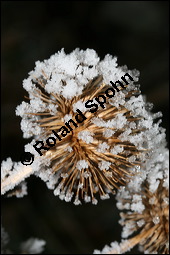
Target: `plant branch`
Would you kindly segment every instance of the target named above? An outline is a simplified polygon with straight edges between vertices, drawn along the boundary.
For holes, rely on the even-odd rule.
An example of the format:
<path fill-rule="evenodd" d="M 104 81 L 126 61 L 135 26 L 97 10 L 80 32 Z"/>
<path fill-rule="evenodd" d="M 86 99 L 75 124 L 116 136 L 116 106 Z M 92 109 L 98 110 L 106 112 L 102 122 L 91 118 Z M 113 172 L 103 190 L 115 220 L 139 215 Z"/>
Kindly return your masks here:
<path fill-rule="evenodd" d="M 23 167 L 19 169 L 13 171 L 8 177 L 4 178 L 1 182 L 1 193 L 2 195 L 6 193 L 8 191 L 12 189 L 17 185 L 20 183 L 32 174 L 34 173 L 34 172 L 31 166 L 24 166 L 23 164 Z"/>

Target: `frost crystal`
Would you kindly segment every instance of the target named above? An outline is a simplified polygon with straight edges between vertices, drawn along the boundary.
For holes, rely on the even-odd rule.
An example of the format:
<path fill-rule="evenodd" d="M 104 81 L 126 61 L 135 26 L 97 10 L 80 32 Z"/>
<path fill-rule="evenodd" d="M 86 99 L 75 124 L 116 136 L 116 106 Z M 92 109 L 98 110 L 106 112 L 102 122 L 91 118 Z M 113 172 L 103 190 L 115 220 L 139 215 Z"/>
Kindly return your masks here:
<path fill-rule="evenodd" d="M 155 216 L 153 219 L 153 223 L 156 224 L 160 223 L 160 219 L 159 216 Z"/>
<path fill-rule="evenodd" d="M 117 146 L 113 146 L 115 147 L 111 149 L 111 153 L 116 155 L 117 154 L 123 152 L 124 149 L 122 149 L 124 148 L 118 145 L 115 145 Z"/>
<path fill-rule="evenodd" d="M 85 131 L 87 130 L 83 131 L 82 131 L 78 133 L 78 138 L 82 140 L 88 144 L 93 142 L 93 136 L 91 135 L 94 135 L 89 132 L 91 131 Z"/>
<path fill-rule="evenodd" d="M 111 129 L 104 129 L 103 134 L 106 138 L 110 137 L 116 132 Z"/>
<path fill-rule="evenodd" d="M 88 168 L 88 162 L 85 160 L 79 160 L 77 163 L 76 168 L 77 166 L 77 169 L 81 171 L 83 169 Z"/>
<path fill-rule="evenodd" d="M 145 223 L 144 219 L 140 219 L 142 220 L 137 221 L 137 225 L 140 227 L 142 227 Z"/>
<path fill-rule="evenodd" d="M 101 171 L 102 170 L 108 170 L 111 164 L 110 162 L 105 161 L 101 161 L 98 165 Z"/>
<path fill-rule="evenodd" d="M 102 153 L 106 152 L 107 148 L 108 150 L 110 146 L 105 142 L 104 142 L 100 144 L 99 145 L 97 151 Z"/>
<path fill-rule="evenodd" d="M 87 108 L 85 106 L 85 102 L 83 102 L 81 100 L 77 101 L 74 105 L 73 103 L 73 110 L 75 113 L 77 109 L 78 109 L 83 112 L 83 113 L 87 111 Z"/>
<path fill-rule="evenodd" d="M 64 122 L 68 122 L 71 118 L 72 120 L 72 115 L 70 114 L 66 114 L 63 119 L 64 119 Z"/>
<path fill-rule="evenodd" d="M 29 254 L 37 254 L 41 253 L 44 249 L 44 245 L 47 243 L 43 240 L 42 240 L 35 238 L 31 238 L 27 240 L 28 241 L 22 243 L 21 245 L 21 249 L 24 253 Z"/>

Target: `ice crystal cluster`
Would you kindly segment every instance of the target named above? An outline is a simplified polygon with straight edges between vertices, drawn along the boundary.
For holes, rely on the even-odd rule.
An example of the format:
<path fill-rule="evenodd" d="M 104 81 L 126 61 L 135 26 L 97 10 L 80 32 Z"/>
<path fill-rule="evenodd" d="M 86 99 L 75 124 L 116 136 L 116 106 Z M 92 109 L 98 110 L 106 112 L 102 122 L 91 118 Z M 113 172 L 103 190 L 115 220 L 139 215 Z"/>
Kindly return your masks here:
<path fill-rule="evenodd" d="M 21 126 L 24 138 L 28 138 L 32 137 L 33 141 L 24 148 L 35 155 L 35 161 L 32 167 L 36 175 L 46 182 L 48 187 L 54 190 L 54 194 L 68 202 L 73 200 L 76 205 L 81 204 L 82 201 L 96 203 L 98 193 L 102 199 L 109 198 L 109 193 L 114 193 L 119 186 L 126 184 L 135 175 L 137 182 L 137 187 L 150 169 L 146 167 L 149 158 L 152 166 L 151 157 L 154 149 L 161 148 L 165 141 L 165 134 L 163 129 L 159 127 L 160 121 L 155 121 L 155 119 L 160 117 L 161 113 L 151 114 L 151 104 L 145 102 L 145 98 L 141 94 L 137 82 L 139 78 L 139 72 L 136 70 L 128 70 L 126 66 L 119 67 L 117 63 L 117 58 L 107 54 L 102 61 L 95 51 L 91 49 L 84 50 L 76 49 L 69 54 L 66 54 L 63 49 L 42 62 L 38 61 L 36 63 L 35 69 L 29 73 L 29 77 L 23 81 L 23 87 L 29 93 L 28 102 L 24 102 L 16 108 L 16 114 L 22 117 Z M 78 124 L 71 132 L 61 139 L 56 141 L 56 145 L 48 151 L 43 150 L 43 156 L 40 157 L 33 147 L 36 141 L 42 140 L 46 144 L 45 140 L 53 135 L 52 130 L 58 132 L 65 124 L 65 122 L 71 119 L 75 121 L 75 116 L 78 108 L 86 118 L 84 122 Z M 112 87 L 110 81 L 115 82 L 122 79 L 120 78 L 128 72 L 133 78 L 135 82 L 129 81 L 128 85 L 125 89 L 119 88 L 121 91 L 115 91 L 115 96 L 107 99 L 104 110 L 98 103 L 98 110 L 94 113 L 90 112 L 85 106 L 86 100 L 93 100 L 100 95 L 105 95 L 106 89 Z M 142 201 L 138 199 L 137 208 L 142 209 Z"/>

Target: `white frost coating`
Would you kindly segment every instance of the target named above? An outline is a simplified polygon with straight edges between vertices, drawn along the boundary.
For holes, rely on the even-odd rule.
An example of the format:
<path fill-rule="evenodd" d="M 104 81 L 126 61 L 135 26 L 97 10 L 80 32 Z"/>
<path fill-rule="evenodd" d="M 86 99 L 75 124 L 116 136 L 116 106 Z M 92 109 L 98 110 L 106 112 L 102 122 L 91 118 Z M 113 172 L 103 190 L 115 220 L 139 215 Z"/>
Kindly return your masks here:
<path fill-rule="evenodd" d="M 86 195 L 85 194 L 84 200 L 86 203 L 91 202 L 91 197 Z"/>
<path fill-rule="evenodd" d="M 104 142 L 100 144 L 99 143 L 97 151 L 101 153 L 105 153 L 106 151 L 107 150 L 111 147 L 105 142 Z"/>
<path fill-rule="evenodd" d="M 92 204 L 97 205 L 98 201 L 97 199 L 93 198 L 92 200 Z"/>
<path fill-rule="evenodd" d="M 137 221 L 137 225 L 140 227 L 141 227 L 145 224 L 145 220 L 144 219 L 140 219 L 142 220 Z"/>
<path fill-rule="evenodd" d="M 131 210 L 135 212 L 142 213 L 145 208 L 145 207 L 142 202 L 143 201 L 139 201 L 135 203 L 132 203 L 131 206 Z"/>
<path fill-rule="evenodd" d="M 110 198 L 109 194 L 103 194 L 105 195 L 101 195 L 100 197 L 102 200 L 109 199 Z"/>
<path fill-rule="evenodd" d="M 135 162 L 136 158 L 136 156 L 134 154 L 132 157 L 131 155 L 128 159 L 129 162 Z"/>
<path fill-rule="evenodd" d="M 21 245 L 21 249 L 24 253 L 29 254 L 37 254 L 41 253 L 44 249 L 44 247 L 46 243 L 45 241 L 37 238 L 32 238 L 28 239 L 25 243 L 24 241 Z"/>
<path fill-rule="evenodd" d="M 112 178 L 113 174 L 112 176 L 112 172 L 108 171 L 104 173 L 106 177 Z"/>
<path fill-rule="evenodd" d="M 83 177 L 87 179 L 89 177 L 91 177 L 91 173 L 87 171 L 85 171 L 83 175 Z"/>
<path fill-rule="evenodd" d="M 129 128 L 127 128 L 119 137 L 119 138 L 121 141 L 125 141 L 129 140 L 129 134 L 131 133 L 131 129 Z"/>
<path fill-rule="evenodd" d="M 78 87 L 76 83 L 73 79 L 70 79 L 67 84 L 68 85 L 64 86 L 62 93 L 62 95 L 66 98 L 70 99 L 77 93 L 78 89 Z"/>
<path fill-rule="evenodd" d="M 66 173 L 61 173 L 61 177 L 63 178 L 67 178 L 68 176 L 68 174 Z"/>
<path fill-rule="evenodd" d="M 65 197 L 66 188 L 65 188 L 60 192 L 59 197 L 62 201 L 63 199 L 64 201 Z"/>
<path fill-rule="evenodd" d="M 7 197 L 12 197 L 14 195 L 18 198 L 22 198 L 24 196 L 28 194 L 27 189 L 27 183 L 24 181 L 22 182 L 18 185 L 16 190 L 15 191 L 8 194 Z"/>
<path fill-rule="evenodd" d="M 34 139 L 30 142 L 32 143 L 29 143 L 24 146 L 25 152 L 29 152 L 36 156 L 37 157 L 39 157 L 40 156 L 38 152 L 37 152 L 33 146 L 36 142 L 36 140 Z"/>
<path fill-rule="evenodd" d="M 65 151 L 72 152 L 73 150 L 71 146 L 68 146 L 65 150 Z"/>
<path fill-rule="evenodd" d="M 98 250 L 94 250 L 93 254 L 109 254 L 113 249 L 115 253 L 116 254 L 120 254 L 120 250 L 121 251 L 119 243 L 115 241 L 116 242 L 112 242 L 110 245 L 112 246 L 110 248 L 108 245 L 104 245 L 106 246 L 100 251 Z"/>
<path fill-rule="evenodd" d="M 60 194 L 60 191 L 63 185 L 63 183 L 61 183 L 55 188 L 54 193 L 55 197 L 56 196 Z"/>
<path fill-rule="evenodd" d="M 116 90 L 114 97 L 110 99 L 109 100 L 110 104 L 114 106 L 115 107 L 119 108 L 120 105 L 124 105 L 125 103 L 125 93 L 124 93 L 121 91 L 117 92 Z"/>
<path fill-rule="evenodd" d="M 166 173 L 165 178 L 163 183 L 163 187 L 164 187 L 168 189 L 169 189 L 169 170 L 166 170 Z"/>
<path fill-rule="evenodd" d="M 167 204 L 169 204 L 169 197 L 165 197 L 164 199 L 163 197 L 163 201 Z"/>
<path fill-rule="evenodd" d="M 36 111 L 43 112 L 47 105 L 47 104 L 43 102 L 40 98 L 32 98 L 30 101 L 31 111 L 34 113 L 38 112 Z"/>
<path fill-rule="evenodd" d="M 1 180 L 1 193 L 2 195 L 6 193 L 7 191 L 12 190 L 12 189 L 23 181 L 32 174 L 33 174 L 35 170 L 34 169 L 31 165 L 31 168 L 28 164 L 28 166 L 24 165 L 20 162 L 11 162 L 11 159 L 9 158 L 8 157 L 7 161 L 2 161 L 1 166 L 1 173 L 2 171 Z"/>
<path fill-rule="evenodd" d="M 155 251 L 151 252 L 149 250 L 145 250 L 144 253 L 145 254 L 157 254 L 159 253 Z"/>
<path fill-rule="evenodd" d="M 118 145 L 115 145 L 117 146 L 113 146 L 115 147 L 111 149 L 110 152 L 115 155 L 117 155 L 119 153 L 123 152 L 124 148 L 122 146 Z"/>
<path fill-rule="evenodd" d="M 6 160 L 2 161 L 1 166 L 1 181 L 8 175 L 13 166 L 13 162 L 11 158 L 9 156 Z"/>
<path fill-rule="evenodd" d="M 120 113 L 118 114 L 111 120 L 105 121 L 101 118 L 97 117 L 92 118 L 91 122 L 95 124 L 96 126 L 110 128 L 118 129 L 122 129 L 124 125 L 125 125 L 127 121 L 125 116 L 122 116 L 124 115 Z"/>
<path fill-rule="evenodd" d="M 62 78 L 63 80 L 65 76 L 63 74 L 59 74 L 53 73 L 50 75 L 52 76 L 50 80 L 48 80 L 46 85 L 45 86 L 47 92 L 50 93 L 61 93 L 62 87 Z"/>
<path fill-rule="evenodd" d="M 85 107 L 85 102 L 84 102 L 81 100 L 80 100 L 78 101 L 77 102 L 73 104 L 73 110 L 76 114 L 76 110 L 78 109 L 83 113 L 84 113 L 89 110 Z"/>
<path fill-rule="evenodd" d="M 103 161 L 99 162 L 98 166 L 100 170 L 108 170 L 110 168 L 111 162 L 106 161 L 102 160 Z"/>
<path fill-rule="evenodd" d="M 88 164 L 89 163 L 85 160 L 79 160 L 78 162 L 77 160 L 76 168 L 81 171 L 81 170 L 89 167 Z"/>
<path fill-rule="evenodd" d="M 89 131 L 85 130 L 81 131 L 78 133 L 78 139 L 80 139 L 87 143 L 88 144 L 93 142 L 93 133 Z"/>
<path fill-rule="evenodd" d="M 107 138 L 112 137 L 115 132 L 116 131 L 114 131 L 111 129 L 106 128 L 105 130 L 104 128 L 103 135 L 103 136 Z"/>
<path fill-rule="evenodd" d="M 154 205 L 156 201 L 154 200 L 156 200 L 155 197 L 151 197 L 149 200 L 149 204 L 153 205 L 153 203 Z"/>
<path fill-rule="evenodd" d="M 135 202 L 142 201 L 142 199 L 141 195 L 135 194 L 134 193 L 132 200 L 132 202 Z"/>
<path fill-rule="evenodd" d="M 67 191 L 65 198 L 66 203 L 67 202 L 70 202 L 72 198 L 74 193 L 69 191 Z"/>
<path fill-rule="evenodd" d="M 56 115 L 57 111 L 57 106 L 56 105 L 51 103 L 52 104 L 48 104 L 47 108 L 49 111 L 51 115 Z"/>
<path fill-rule="evenodd" d="M 68 122 L 69 120 L 73 118 L 71 114 L 66 114 L 63 119 L 64 119 L 64 122 Z"/>
<path fill-rule="evenodd" d="M 74 201 L 75 206 L 76 205 L 80 205 L 81 203 L 81 201 L 76 197 Z"/>
<path fill-rule="evenodd" d="M 121 236 L 122 238 L 126 238 L 132 234 L 134 230 L 135 226 L 135 223 L 133 222 L 127 222 L 122 231 Z"/>
<path fill-rule="evenodd" d="M 8 178 L 4 179 L 2 183 L 1 184 L 1 192 L 2 196 L 6 192 L 13 189 L 13 188 L 19 184 L 28 177 L 32 174 L 34 173 L 31 167 L 27 167 L 27 169 L 25 166 L 23 167 L 19 165 L 16 163 L 14 163 L 14 169 Z"/>
<path fill-rule="evenodd" d="M 30 77 L 28 78 L 23 80 L 23 87 L 26 91 L 30 92 L 34 90 L 35 86 L 32 82 L 32 78 Z"/>
<path fill-rule="evenodd" d="M 83 187 L 83 183 L 79 183 L 81 184 L 78 184 L 78 189 L 82 189 Z"/>
<path fill-rule="evenodd" d="M 104 247 L 101 251 L 99 250 L 94 250 L 93 254 L 123 254 L 128 251 L 130 251 L 133 247 L 129 241 L 124 239 L 119 243 L 116 241 L 113 242 L 109 245 L 111 246 L 105 245 Z"/>
<path fill-rule="evenodd" d="M 23 101 L 20 105 L 17 106 L 15 112 L 17 116 L 21 116 L 23 118 L 25 115 L 25 113 L 29 113 L 31 110 L 30 104 Z"/>
<path fill-rule="evenodd" d="M 22 130 L 24 135 L 22 136 L 25 138 L 30 138 L 33 134 L 36 135 L 40 135 L 42 132 L 42 128 L 36 124 L 31 122 L 30 121 L 26 119 L 22 119 L 21 122 L 21 130 Z"/>
<path fill-rule="evenodd" d="M 99 127 L 108 127 L 107 122 L 105 122 L 102 118 L 98 117 L 93 117 L 91 120 L 92 123 Z"/>
<path fill-rule="evenodd" d="M 155 225 L 160 223 L 160 219 L 159 216 L 155 216 L 154 218 L 153 216 L 153 222 Z"/>
<path fill-rule="evenodd" d="M 48 168 L 48 164 L 46 167 L 41 167 L 38 172 L 35 172 L 35 175 L 39 177 L 39 178 L 45 182 L 46 182 L 47 187 L 50 189 L 54 189 L 57 183 L 58 183 L 58 179 L 60 178 L 60 171 L 52 175 L 53 169 L 49 167 Z"/>

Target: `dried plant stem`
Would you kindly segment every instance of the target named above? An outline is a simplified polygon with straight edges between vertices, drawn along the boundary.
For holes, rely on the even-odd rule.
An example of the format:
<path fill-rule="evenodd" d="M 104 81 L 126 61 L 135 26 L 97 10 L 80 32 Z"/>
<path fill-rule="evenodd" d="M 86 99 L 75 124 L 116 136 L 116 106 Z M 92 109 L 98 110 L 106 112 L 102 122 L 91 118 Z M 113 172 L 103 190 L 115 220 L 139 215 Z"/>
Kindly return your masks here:
<path fill-rule="evenodd" d="M 105 254 L 123 254 L 128 251 L 132 249 L 135 246 L 148 238 L 149 238 L 149 236 L 153 234 L 153 233 L 157 227 L 155 224 L 155 226 L 148 230 L 149 231 L 144 231 L 132 238 L 124 241 L 120 243 L 119 249 L 120 247 L 119 253 L 117 249 L 110 250 L 110 251 Z"/>
<path fill-rule="evenodd" d="M 8 176 L 2 180 L 1 178 L 1 195 L 5 194 L 7 191 L 11 190 L 17 185 L 18 185 L 28 177 L 36 171 L 30 166 L 32 165 L 23 165 L 23 167 L 20 167 L 16 170 L 12 170 Z M 41 156 L 36 156 L 33 161 L 41 159 Z M 46 154 L 47 156 L 52 153 L 50 151 L 46 151 L 48 152 L 44 153 L 44 157 Z"/>
<path fill-rule="evenodd" d="M 17 185 L 23 181 L 27 177 L 34 173 L 34 172 L 31 166 L 25 166 L 23 165 L 22 171 L 15 171 L 12 173 L 1 182 L 1 194 L 4 194 L 11 189 L 12 189 Z"/>

